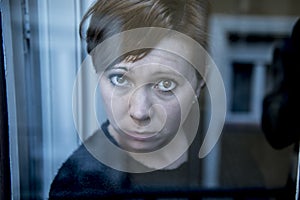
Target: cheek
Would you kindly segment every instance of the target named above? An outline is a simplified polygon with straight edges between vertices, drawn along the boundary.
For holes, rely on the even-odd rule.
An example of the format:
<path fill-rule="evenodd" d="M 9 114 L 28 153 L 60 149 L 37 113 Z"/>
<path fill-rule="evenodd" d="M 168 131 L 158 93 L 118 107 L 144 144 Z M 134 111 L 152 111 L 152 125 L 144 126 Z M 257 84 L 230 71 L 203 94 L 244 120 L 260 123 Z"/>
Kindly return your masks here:
<path fill-rule="evenodd" d="M 179 104 L 180 102 L 181 115 L 183 119 L 182 118 L 183 122 L 189 114 L 194 103 L 196 103 L 197 99 L 197 97 L 195 91 L 191 86 L 192 85 L 186 84 L 182 89 L 182 90 L 177 93 L 177 99 Z"/>
<path fill-rule="evenodd" d="M 103 102 L 105 109 L 106 110 L 110 107 L 111 97 L 111 93 L 109 92 L 109 88 L 107 87 L 106 86 L 105 82 L 101 81 L 103 82 L 100 82 L 100 86 L 99 86 L 101 98 Z"/>
<path fill-rule="evenodd" d="M 99 90 L 100 88 L 100 93 L 102 100 L 104 108 L 109 119 L 112 114 L 112 103 L 113 97 L 111 92 L 111 88 L 112 89 L 107 81 L 103 80 L 101 82 L 100 80 Z"/>
<path fill-rule="evenodd" d="M 173 101 L 169 102 L 165 106 L 165 110 L 167 114 L 168 118 L 167 119 L 168 126 L 175 126 L 177 127 L 184 122 L 186 118 L 189 114 L 191 110 L 193 98 L 189 95 L 184 96 L 184 94 L 180 99 L 180 97 Z"/>
<path fill-rule="evenodd" d="M 165 111 L 167 115 L 167 118 L 166 125 L 170 127 L 178 127 L 178 126 L 180 123 L 181 119 L 181 115 L 182 111 L 181 112 L 180 103 L 179 105 L 178 101 L 174 101 L 169 103 L 165 107 Z"/>
<path fill-rule="evenodd" d="M 126 96 L 122 95 L 119 95 L 116 91 L 115 93 L 114 88 L 106 84 L 102 84 L 100 87 L 101 98 L 102 98 L 107 116 L 108 118 L 111 122 L 116 121 L 120 118 L 124 117 L 124 114 L 127 113 L 127 100 Z"/>
<path fill-rule="evenodd" d="M 181 103 L 181 104 L 182 116 L 184 116 L 188 115 L 193 104 L 193 100 L 196 100 L 196 98 L 192 96 L 188 95 L 187 94 L 185 98 L 182 98 Z"/>

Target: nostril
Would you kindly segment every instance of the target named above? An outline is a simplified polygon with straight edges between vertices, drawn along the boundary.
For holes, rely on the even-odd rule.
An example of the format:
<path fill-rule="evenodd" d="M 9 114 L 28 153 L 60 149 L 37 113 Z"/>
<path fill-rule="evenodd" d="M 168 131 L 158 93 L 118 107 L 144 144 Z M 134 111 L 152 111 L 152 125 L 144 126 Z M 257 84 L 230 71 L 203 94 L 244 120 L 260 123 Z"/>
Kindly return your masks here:
<path fill-rule="evenodd" d="M 150 123 L 151 119 L 150 116 L 146 115 L 142 116 L 141 115 L 139 116 L 132 114 L 130 114 L 131 119 L 138 125 L 141 126 L 146 126 Z"/>

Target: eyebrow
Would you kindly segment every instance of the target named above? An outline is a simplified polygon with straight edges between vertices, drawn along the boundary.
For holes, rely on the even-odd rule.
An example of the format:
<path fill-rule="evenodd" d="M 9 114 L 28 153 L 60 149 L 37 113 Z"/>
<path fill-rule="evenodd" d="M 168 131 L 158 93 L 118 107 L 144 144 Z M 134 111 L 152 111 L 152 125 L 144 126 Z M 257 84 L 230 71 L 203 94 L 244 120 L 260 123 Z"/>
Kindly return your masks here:
<path fill-rule="evenodd" d="M 156 71 L 152 74 L 155 75 L 169 75 L 178 76 L 182 76 L 178 71 L 170 69 L 171 68 L 165 67 L 163 67 L 158 70 L 160 71 Z"/>
<path fill-rule="evenodd" d="M 152 73 L 153 77 L 168 78 L 176 80 L 177 81 L 184 80 L 186 79 L 182 77 L 185 77 L 177 73 L 171 71 L 171 72 L 162 71 L 162 72 L 153 73 L 153 75 Z"/>
<path fill-rule="evenodd" d="M 108 67 L 106 70 L 106 71 L 113 70 L 123 70 L 127 72 L 130 70 L 126 67 L 120 66 L 113 65 L 115 66 Z"/>
<path fill-rule="evenodd" d="M 156 71 L 151 74 L 153 77 L 162 76 L 168 76 L 174 78 L 181 78 L 185 76 L 181 74 L 175 70 L 169 69 L 168 67 L 166 68 L 162 68 L 158 71 Z M 134 73 L 134 71 L 129 70 L 128 67 L 127 67 L 123 65 L 118 65 L 118 64 L 107 68 L 106 71 L 119 70 L 124 70 L 127 74 L 127 72 L 131 72 Z"/>

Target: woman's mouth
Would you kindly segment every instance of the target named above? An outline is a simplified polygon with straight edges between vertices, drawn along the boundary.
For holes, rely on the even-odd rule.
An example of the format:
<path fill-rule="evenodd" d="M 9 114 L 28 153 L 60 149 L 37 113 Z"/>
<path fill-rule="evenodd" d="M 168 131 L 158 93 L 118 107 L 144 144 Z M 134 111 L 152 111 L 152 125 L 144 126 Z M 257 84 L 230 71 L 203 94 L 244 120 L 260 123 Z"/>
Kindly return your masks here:
<path fill-rule="evenodd" d="M 149 132 L 133 131 L 127 131 L 126 130 L 125 135 L 135 140 L 142 141 L 148 140 L 155 137 L 158 133 L 156 132 Z"/>

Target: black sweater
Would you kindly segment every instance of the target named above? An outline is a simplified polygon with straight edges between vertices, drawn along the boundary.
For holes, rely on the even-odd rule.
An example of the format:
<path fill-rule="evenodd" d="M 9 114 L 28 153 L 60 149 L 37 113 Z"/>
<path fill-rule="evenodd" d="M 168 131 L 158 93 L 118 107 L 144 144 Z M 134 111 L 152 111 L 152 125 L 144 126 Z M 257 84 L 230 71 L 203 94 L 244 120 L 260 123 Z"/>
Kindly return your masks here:
<path fill-rule="evenodd" d="M 130 173 L 119 171 L 105 165 L 95 158 L 87 149 L 85 145 L 81 145 L 67 160 L 60 168 L 51 185 L 49 195 L 49 199 L 99 199 L 122 197 L 135 194 L 146 194 L 152 191 L 161 191 L 165 192 L 169 190 L 172 191 L 188 186 L 188 163 L 185 163 L 178 168 L 173 170 L 158 170 L 146 173 Z M 115 142 L 108 132 L 107 127 L 109 123 L 107 122 L 102 125 L 103 132 L 97 132 L 90 138 L 86 141 L 97 141 L 96 136 L 104 133 L 114 144 Z"/>

